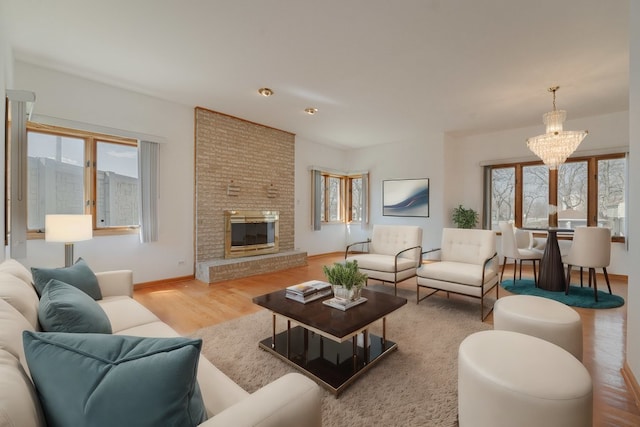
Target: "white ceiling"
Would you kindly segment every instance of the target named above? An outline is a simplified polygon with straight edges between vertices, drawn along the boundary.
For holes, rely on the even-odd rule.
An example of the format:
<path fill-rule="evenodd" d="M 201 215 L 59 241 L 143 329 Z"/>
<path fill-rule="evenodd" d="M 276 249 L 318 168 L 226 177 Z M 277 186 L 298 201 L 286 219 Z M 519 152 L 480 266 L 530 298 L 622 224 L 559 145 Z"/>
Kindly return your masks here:
<path fill-rule="evenodd" d="M 469 134 L 536 125 L 543 131 L 541 115 L 551 109 L 550 85 L 562 86 L 557 95 L 558 108 L 567 110 L 569 119 L 628 110 L 629 57 L 628 52 L 629 0 L 174 0 L 1 0 L 0 8 L 15 58 L 192 106 L 200 106 L 294 133 L 313 142 L 354 148 L 383 143 L 426 140 L 435 133 Z M 265 85 L 276 92 L 270 99 L 259 96 L 256 90 Z M 320 109 L 314 117 L 303 113 L 306 106 Z"/>

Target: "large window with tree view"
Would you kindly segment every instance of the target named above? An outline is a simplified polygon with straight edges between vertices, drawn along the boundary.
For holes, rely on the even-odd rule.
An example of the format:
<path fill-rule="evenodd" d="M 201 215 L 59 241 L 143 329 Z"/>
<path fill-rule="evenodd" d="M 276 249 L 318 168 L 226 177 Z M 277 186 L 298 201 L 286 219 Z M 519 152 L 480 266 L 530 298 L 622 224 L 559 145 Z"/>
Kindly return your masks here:
<path fill-rule="evenodd" d="M 489 198 L 490 212 L 489 216 L 491 229 L 499 229 L 498 222 L 503 221 L 512 221 L 518 227 L 549 227 L 549 216 L 557 215 L 557 226 L 561 228 L 574 228 L 578 226 L 598 226 L 610 228 L 614 237 L 620 239 L 626 235 L 625 212 L 627 161 L 625 153 L 607 155 L 573 158 L 568 160 L 555 171 L 550 170 L 540 162 L 524 162 L 487 166 L 490 170 L 490 186 L 490 194 L 485 194 L 485 198 Z"/>

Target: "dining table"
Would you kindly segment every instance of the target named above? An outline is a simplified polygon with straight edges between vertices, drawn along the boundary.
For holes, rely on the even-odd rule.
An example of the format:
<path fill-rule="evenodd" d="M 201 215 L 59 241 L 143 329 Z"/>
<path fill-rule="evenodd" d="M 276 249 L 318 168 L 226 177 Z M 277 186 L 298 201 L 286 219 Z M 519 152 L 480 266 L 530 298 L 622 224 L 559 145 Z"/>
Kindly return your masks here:
<path fill-rule="evenodd" d="M 536 232 L 543 232 L 547 233 L 547 240 L 542 258 L 540 262 L 540 266 L 537 286 L 542 289 L 556 292 L 565 291 L 566 285 L 566 278 L 560 250 L 557 237 L 557 233 L 572 233 L 575 231 L 569 228 L 547 227 L 525 227 L 524 230 Z"/>

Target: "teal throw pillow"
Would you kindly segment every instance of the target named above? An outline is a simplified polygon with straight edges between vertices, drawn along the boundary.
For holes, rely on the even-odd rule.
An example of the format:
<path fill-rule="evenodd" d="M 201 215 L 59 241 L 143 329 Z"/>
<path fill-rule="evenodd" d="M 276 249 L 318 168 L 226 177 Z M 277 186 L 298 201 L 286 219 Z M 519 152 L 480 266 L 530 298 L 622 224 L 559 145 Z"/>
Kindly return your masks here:
<path fill-rule="evenodd" d="M 167 426 L 195 426 L 206 421 L 206 412 L 196 377 L 202 340 L 183 338 L 149 338 L 115 335 L 60 333 L 48 333 L 23 331 L 23 341 L 27 362 L 48 426 L 84 426 L 101 427 L 124 426 L 148 427 Z"/>
<path fill-rule="evenodd" d="M 101 300 L 102 296 L 97 278 L 93 272 L 82 258 L 79 258 L 76 263 L 69 267 L 48 269 L 42 268 L 31 268 L 34 285 L 39 295 L 42 295 L 44 288 L 51 279 L 56 279 L 60 281 L 74 286 L 83 291 L 95 300 Z"/>
<path fill-rule="evenodd" d="M 52 332 L 97 333 L 112 334 L 111 324 L 105 312 L 95 300 L 82 291 L 75 287 L 55 279 L 51 279 L 43 290 L 38 307 L 38 320 L 43 331 Z"/>

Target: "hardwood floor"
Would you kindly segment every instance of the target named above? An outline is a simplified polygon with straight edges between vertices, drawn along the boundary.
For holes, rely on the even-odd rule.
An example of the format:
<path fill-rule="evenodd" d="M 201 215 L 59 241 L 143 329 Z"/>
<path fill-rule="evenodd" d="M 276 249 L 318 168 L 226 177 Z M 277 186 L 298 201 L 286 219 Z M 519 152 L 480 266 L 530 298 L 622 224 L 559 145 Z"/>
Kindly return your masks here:
<path fill-rule="evenodd" d="M 307 266 L 209 285 L 195 280 L 164 283 L 135 289 L 133 297 L 182 334 L 188 334 L 200 328 L 216 324 L 252 313 L 262 309 L 252 303 L 252 298 L 302 281 L 323 278 L 322 266 L 341 259 L 341 253 L 309 257 Z M 621 427 L 640 426 L 640 412 L 620 373 L 624 361 L 626 330 L 626 305 L 619 308 L 599 310 L 577 308 L 583 321 L 584 345 L 583 363 L 591 374 L 594 386 L 594 426 Z M 613 276 L 612 281 L 612 292 L 627 299 L 627 280 Z M 415 290 L 415 277 L 402 283 L 400 287 Z M 598 277 L 599 288 L 603 289 L 604 279 Z M 505 277 L 509 277 L 510 265 L 506 265 Z M 525 267 L 522 275 L 530 275 L 530 270 Z M 489 323 L 493 322 L 491 314 L 485 321 Z M 509 293 L 501 289 L 500 297 Z M 451 298 L 464 298 L 459 295 Z M 431 298 L 441 298 L 437 295 Z"/>

